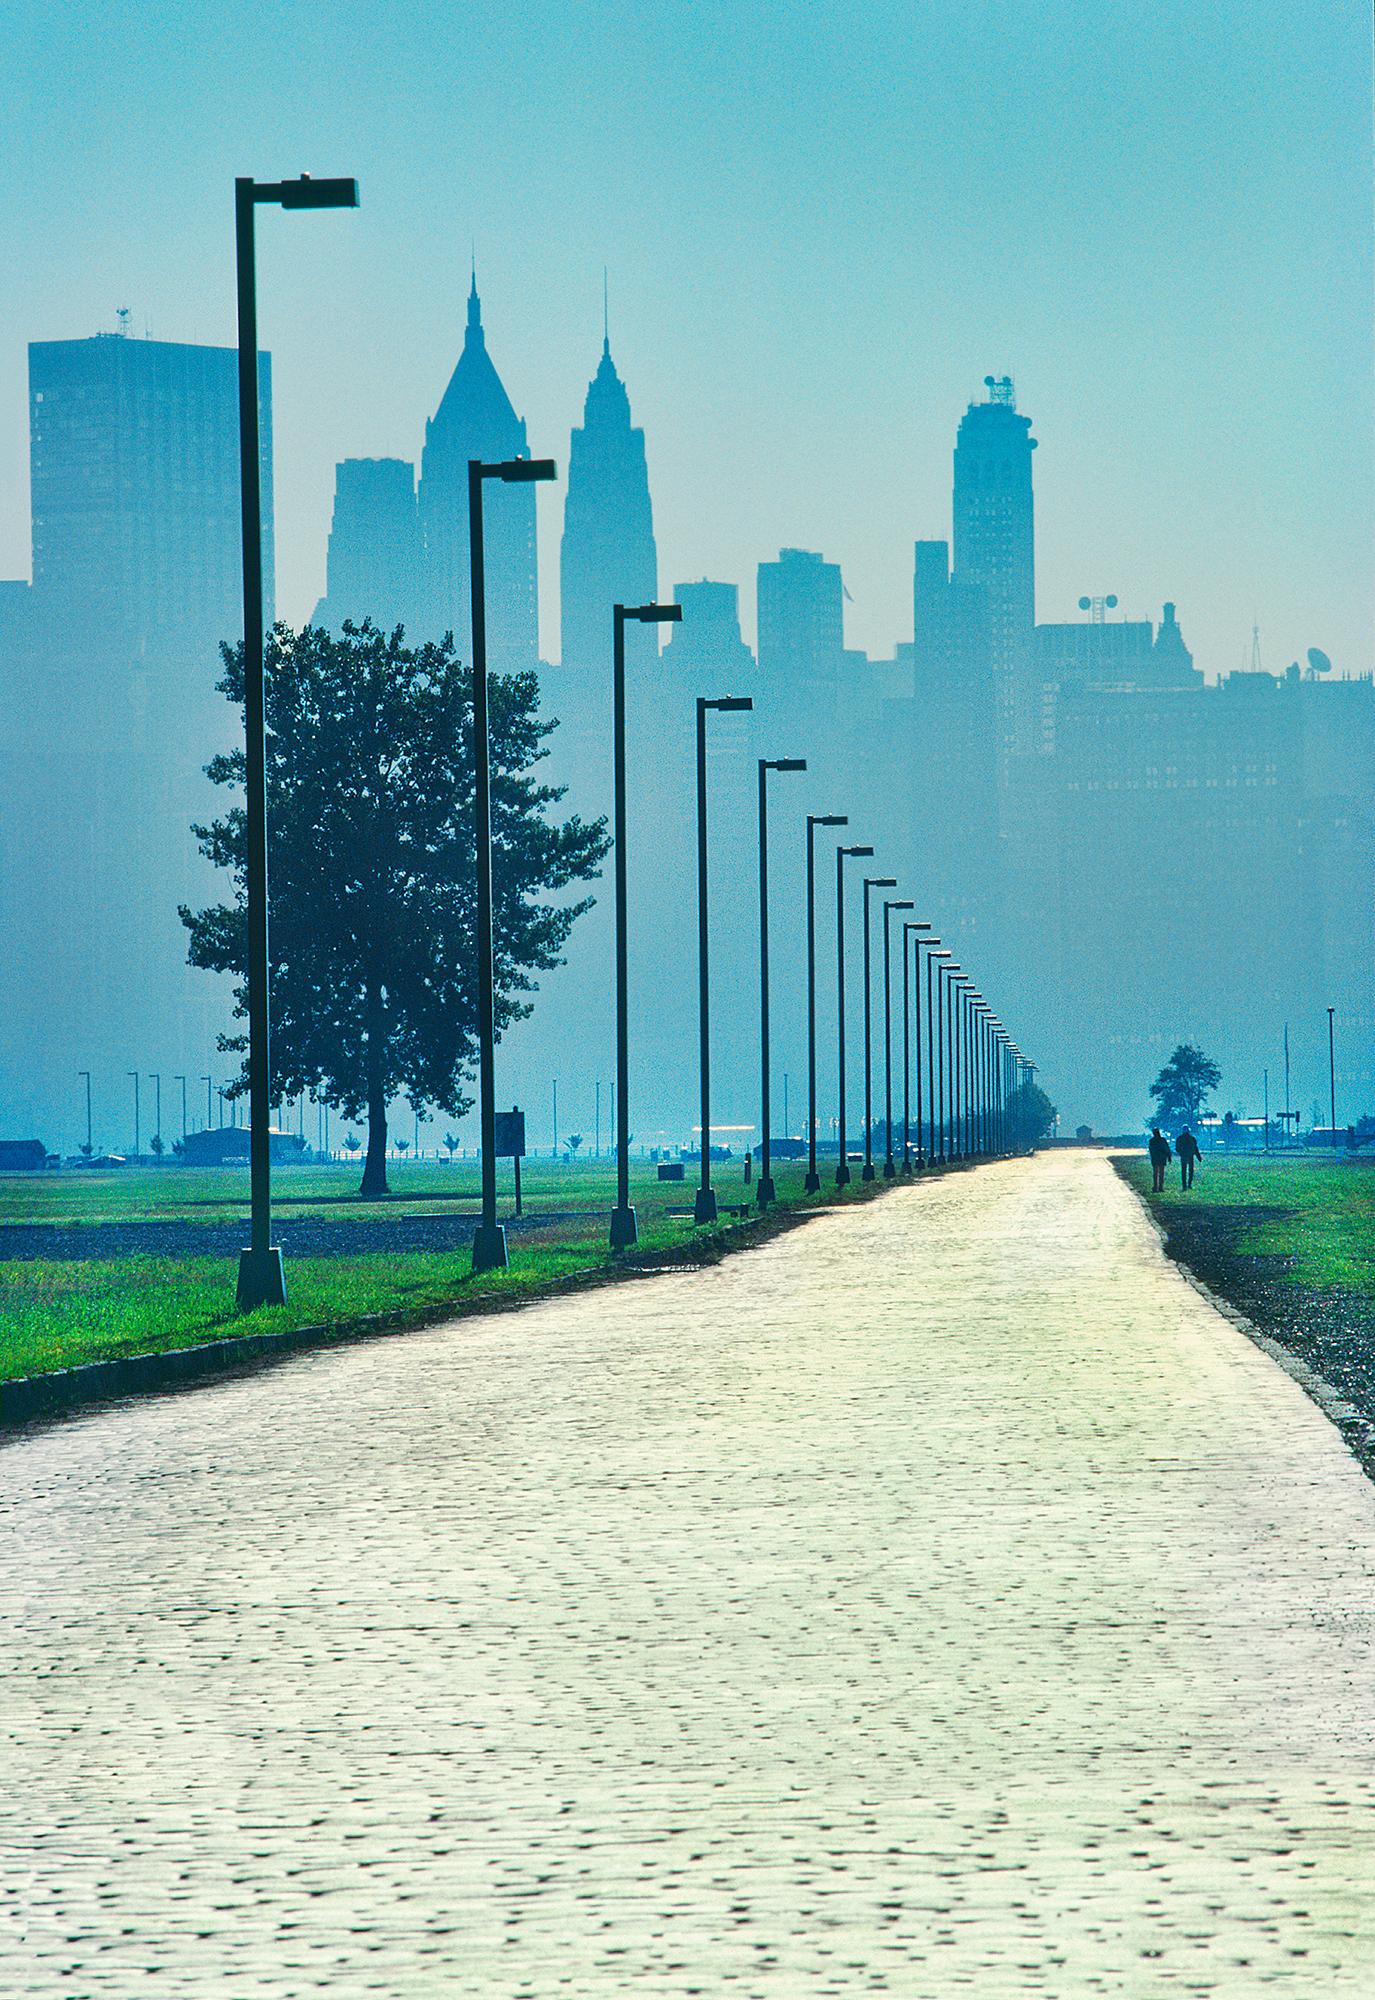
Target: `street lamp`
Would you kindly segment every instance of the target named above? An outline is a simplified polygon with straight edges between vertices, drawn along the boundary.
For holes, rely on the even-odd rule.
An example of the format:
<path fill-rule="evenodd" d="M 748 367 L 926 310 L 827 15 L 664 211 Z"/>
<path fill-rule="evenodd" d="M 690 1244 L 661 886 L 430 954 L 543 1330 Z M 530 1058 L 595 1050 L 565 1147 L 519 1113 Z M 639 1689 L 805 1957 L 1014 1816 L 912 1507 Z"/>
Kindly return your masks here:
<path fill-rule="evenodd" d="M 756 1200 L 761 1211 L 775 1198 L 775 1188 L 771 1173 L 770 1026 L 769 988 L 769 915 L 768 911 L 766 778 L 768 772 L 799 772 L 807 769 L 806 759 L 788 758 L 774 760 L 758 759 L 759 908 L 760 914 L 761 1084 L 762 1147 L 760 1172 Z"/>
<path fill-rule="evenodd" d="M 936 1158 L 937 1134 L 936 1110 L 937 1104 L 937 1029 L 938 1023 L 932 984 L 938 986 L 938 961 L 951 955 L 934 936 L 929 940 L 926 974 L 927 1041 L 927 1108 L 928 1128 L 925 1165 L 934 1166 Z"/>
<path fill-rule="evenodd" d="M 837 846 L 836 859 L 838 1003 L 838 1090 L 839 1094 L 837 1188 L 847 1185 L 851 1178 L 847 1157 L 846 1106 L 845 972 L 843 866 L 846 858 L 871 857 L 875 849 L 870 845 Z"/>
<path fill-rule="evenodd" d="M 816 1150 L 817 1106 L 816 1033 L 815 881 L 814 837 L 817 826 L 834 827 L 848 824 L 848 816 L 807 814 L 806 856 L 808 1005 L 808 1066 L 809 1088 L 808 1143 L 808 1169 L 805 1181 L 805 1192 L 816 1193 L 820 1187 Z"/>
<path fill-rule="evenodd" d="M 865 1150 L 862 1177 L 866 1183 L 875 1178 L 872 1154 L 872 1046 L 870 893 L 872 889 L 897 886 L 896 878 L 865 878 L 863 885 L 863 955 L 864 989 Z"/>
<path fill-rule="evenodd" d="M 86 1144 L 86 1156 L 89 1160 L 93 1155 L 92 1114 L 92 1087 L 91 1072 L 87 1070 L 77 1072 L 79 1076 L 85 1078 L 86 1116 L 87 1139 Z"/>
<path fill-rule="evenodd" d="M 255 207 L 271 203 L 287 209 L 358 206 L 357 181 L 350 179 L 312 180 L 303 174 L 297 181 L 262 183 L 242 177 L 235 180 L 235 216 L 238 328 L 238 381 L 244 626 L 245 781 L 247 986 L 251 1202 L 250 1246 L 240 1254 L 236 1298 L 239 1311 L 286 1301 L 281 1249 L 271 1246 L 269 1113 L 270 1109 L 269 988 L 265 696 L 255 243 Z"/>
<path fill-rule="evenodd" d="M 157 1158 L 161 1159 L 161 1073 L 148 1073 L 155 1084 L 155 1136 L 159 1143 L 158 1149 L 155 1149 Z"/>
<path fill-rule="evenodd" d="M 617 605 L 613 605 L 613 696 L 614 868 L 615 890 L 617 1079 L 616 1102 L 617 1198 L 610 1225 L 610 1248 L 614 1252 L 628 1248 L 638 1241 L 636 1214 L 629 1201 L 628 972 L 627 908 L 625 684 L 625 625 L 628 620 L 647 623 L 679 622 L 683 614 L 678 604 Z"/>
<path fill-rule="evenodd" d="M 923 1146 L 922 1115 L 921 966 L 921 933 L 930 929 L 929 922 L 912 921 L 903 924 L 903 1004 L 904 1136 L 902 1173 L 909 1176 L 912 1170 L 910 1134 L 911 1120 L 911 1057 L 910 1034 L 912 1007 L 909 979 L 915 957 L 916 985 L 916 1034 L 915 1059 L 918 1159 L 920 1163 Z M 917 944 L 908 950 L 914 936 Z"/>
<path fill-rule="evenodd" d="M 911 899 L 900 901 L 884 901 L 884 997 L 885 1019 L 885 1113 L 886 1139 L 884 1177 L 892 1180 L 896 1173 L 892 1140 L 892 1073 L 890 930 L 889 917 L 893 910 L 911 909 L 915 905 Z"/>
<path fill-rule="evenodd" d="M 1331 1147 L 1335 1151 L 1337 1140 L 1337 1133 L 1335 1113 L 1335 1066 L 1334 1043 L 1334 1007 L 1328 1006 L 1326 1010 L 1328 1015 L 1329 1031 L 1329 1066 Z"/>
<path fill-rule="evenodd" d="M 698 1225 L 716 1220 L 718 1207 L 710 1179 L 710 1087 L 708 938 L 706 713 L 710 710 L 726 712 L 753 710 L 751 697 L 697 697 L 696 706 L 699 990 L 699 1051 L 701 1119 L 701 1176 L 694 1207 L 694 1222 Z"/>
<path fill-rule="evenodd" d="M 505 1231 L 496 1214 L 494 971 L 488 693 L 486 650 L 483 483 L 490 478 L 509 484 L 554 480 L 557 470 L 552 460 L 515 459 L 489 463 L 473 458 L 468 461 L 476 858 L 479 1076 L 482 1210 L 473 1240 L 471 1269 L 476 1274 L 508 1265 Z"/>
<path fill-rule="evenodd" d="M 181 1084 L 182 1114 L 182 1139 L 184 1144 L 188 1134 L 187 1101 L 187 1076 L 180 1074 L 175 1074 L 173 1080 Z"/>
<path fill-rule="evenodd" d="M 136 1163 L 141 1153 L 140 1075 L 137 1071 L 125 1073 L 132 1078 L 134 1084 L 135 1132 L 134 1157 Z"/>

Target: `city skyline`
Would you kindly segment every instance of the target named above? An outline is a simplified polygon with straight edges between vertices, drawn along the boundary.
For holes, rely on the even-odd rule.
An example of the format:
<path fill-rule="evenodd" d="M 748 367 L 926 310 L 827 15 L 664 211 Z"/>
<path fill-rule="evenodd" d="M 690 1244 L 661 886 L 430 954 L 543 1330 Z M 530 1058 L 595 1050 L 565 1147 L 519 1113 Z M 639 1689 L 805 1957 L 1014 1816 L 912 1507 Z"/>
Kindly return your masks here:
<path fill-rule="evenodd" d="M 1317 643 L 1348 673 L 1370 666 L 1371 397 L 1368 346 L 1368 51 L 1363 18 L 1344 4 L 1316 18 L 1273 4 L 1126 13 L 1087 38 L 1063 6 L 1007 9 L 995 25 L 938 14 L 914 25 L 885 5 L 795 22 L 747 5 L 723 42 L 674 10 L 648 24 L 602 3 L 570 34 L 537 8 L 537 36 L 481 5 L 457 28 L 428 6 L 381 34 L 354 7 L 327 8 L 270 51 L 273 102 L 293 102 L 291 143 L 318 171 L 356 171 L 364 206 L 311 238 L 263 230 L 264 342 L 277 368 L 279 603 L 298 624 L 321 596 L 335 462 L 394 455 L 419 463 L 423 415 L 436 409 L 461 335 L 473 236 L 498 365 L 539 452 L 563 453 L 596 353 L 603 265 L 610 267 L 612 347 L 651 449 L 662 576 L 748 579 L 783 547 L 815 548 L 843 566 L 852 643 L 880 657 L 908 635 L 904 545 L 943 533 L 949 413 L 975 397 L 985 373 L 1010 374 L 1053 448 L 1039 464 L 1042 616 L 1068 620 L 1080 595 L 1115 592 L 1129 617 L 1178 601 L 1209 676 L 1240 666 L 1258 621 L 1266 666 L 1282 668 Z M 29 175 L 2 196 L 18 269 L 0 360 L 0 572 L 27 573 L 23 346 L 113 326 L 117 306 L 164 339 L 227 343 L 233 330 L 226 199 L 233 172 L 268 169 L 284 142 L 256 65 L 229 64 L 248 17 L 234 5 L 206 21 L 201 45 L 171 66 L 150 26 L 117 4 L 118 57 L 99 68 L 64 47 L 64 27 L 21 5 L 9 29 L 34 47 L 8 70 L 8 110 L 34 137 Z M 490 93 L 519 91 L 539 143 L 452 110 L 447 86 L 480 54 Z M 166 201 L 146 176 L 148 146 L 168 147 L 180 170 L 176 201 Z M 543 564 L 545 657 L 557 645 L 557 577 Z M 1280 74 L 1322 91 L 1327 117 L 1315 125 Z M 541 496 L 540 540 L 556 545 L 562 494 Z M 405 85 L 408 120 L 361 115 Z M 64 192 L 99 150 L 103 171 L 75 204 Z M 759 63 L 766 33 L 784 86 Z"/>

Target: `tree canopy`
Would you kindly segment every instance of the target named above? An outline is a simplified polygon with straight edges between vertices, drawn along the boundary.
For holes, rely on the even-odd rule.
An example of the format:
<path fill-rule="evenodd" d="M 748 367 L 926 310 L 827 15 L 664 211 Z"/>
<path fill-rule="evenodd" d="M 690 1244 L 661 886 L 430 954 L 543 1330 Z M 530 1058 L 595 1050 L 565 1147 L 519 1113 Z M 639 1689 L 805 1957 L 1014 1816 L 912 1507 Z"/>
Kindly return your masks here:
<path fill-rule="evenodd" d="M 1007 1098 L 1005 1113 L 1007 1136 L 1014 1150 L 1031 1151 L 1044 1142 L 1051 1132 L 1058 1114 L 1056 1106 L 1034 1082 L 1026 1081 L 1012 1090 Z"/>
<path fill-rule="evenodd" d="M 271 1091 L 275 1101 L 309 1089 L 369 1125 L 363 1192 L 385 1192 L 386 1104 L 399 1093 L 460 1118 L 473 1104 L 464 1089 L 476 1062 L 477 999 L 472 674 L 454 653 L 452 638 L 414 648 L 364 622 L 334 637 L 320 628 L 274 627 L 267 649 L 267 779 L 271 934 Z M 489 678 L 495 1001 L 497 1034 L 530 1012 L 535 973 L 552 969 L 589 898 L 555 903 L 548 896 L 594 877 L 609 845 L 604 822 L 550 816 L 564 792 L 532 777 L 554 724 L 539 721 L 537 677 L 527 673 Z M 245 813 L 238 803 L 209 825 L 193 827 L 205 855 L 234 879 L 234 902 L 179 912 L 190 933 L 191 964 L 237 975 L 235 1017 L 246 1018 Z M 246 756 L 240 747 L 207 766 L 212 782 L 243 792 Z M 243 708 L 243 650 L 225 646 L 221 692 Z M 246 1033 L 221 1037 L 222 1050 L 245 1051 Z M 246 1064 L 227 1094 L 247 1092 Z"/>
<path fill-rule="evenodd" d="M 1157 1101 L 1154 1122 L 1176 1130 L 1197 1120 L 1208 1096 L 1221 1082 L 1220 1068 L 1195 1045 L 1178 1044 L 1150 1087 L 1150 1095 Z"/>

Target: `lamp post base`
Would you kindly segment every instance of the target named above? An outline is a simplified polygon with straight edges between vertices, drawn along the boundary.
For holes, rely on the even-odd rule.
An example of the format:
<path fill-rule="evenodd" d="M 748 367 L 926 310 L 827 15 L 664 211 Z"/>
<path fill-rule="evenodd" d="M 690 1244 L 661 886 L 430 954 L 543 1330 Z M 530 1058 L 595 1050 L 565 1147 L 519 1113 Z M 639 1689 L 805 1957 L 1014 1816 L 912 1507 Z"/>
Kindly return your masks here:
<path fill-rule="evenodd" d="M 472 1250 L 472 1272 L 476 1275 L 490 1270 L 507 1268 L 509 1263 L 505 1229 L 501 1223 L 479 1224 L 473 1239 Z"/>
<path fill-rule="evenodd" d="M 819 1173 L 813 1169 L 809 1169 L 805 1177 L 804 1188 L 805 1192 L 810 1193 L 819 1192 L 821 1184 Z"/>
<path fill-rule="evenodd" d="M 870 1182 L 874 1180 L 876 1176 L 876 1171 L 872 1161 L 867 1161 L 864 1166 L 862 1172 L 862 1180 L 865 1182 Z"/>
<path fill-rule="evenodd" d="M 758 1207 L 763 1210 L 776 1199 L 776 1190 L 774 1181 L 771 1175 L 761 1176 L 758 1183 L 756 1198 Z"/>
<path fill-rule="evenodd" d="M 913 1165 L 910 1157 L 904 1157 L 901 1167 L 901 1173 L 903 1177 L 910 1177 L 913 1171 Z"/>
<path fill-rule="evenodd" d="M 286 1305 L 286 1291 L 282 1253 L 279 1247 L 272 1247 L 258 1254 L 248 1247 L 241 1250 L 236 1289 L 236 1306 L 239 1311 L 248 1312 L 264 1306 Z"/>
<path fill-rule="evenodd" d="M 884 1169 L 884 1177 L 887 1181 L 896 1178 L 896 1166 L 893 1158 L 890 1154 L 885 1160 Z"/>
<path fill-rule="evenodd" d="M 842 1159 L 836 1170 L 835 1183 L 838 1187 L 847 1185 L 852 1178 L 851 1171 L 847 1163 Z"/>
<path fill-rule="evenodd" d="M 718 1209 L 715 1193 L 711 1187 L 699 1187 L 696 1194 L 694 1210 L 694 1223 L 698 1225 L 716 1221 L 718 1217 Z"/>
<path fill-rule="evenodd" d="M 613 1209 L 610 1226 L 610 1248 L 614 1253 L 634 1246 L 638 1241 L 636 1211 L 632 1205 Z"/>

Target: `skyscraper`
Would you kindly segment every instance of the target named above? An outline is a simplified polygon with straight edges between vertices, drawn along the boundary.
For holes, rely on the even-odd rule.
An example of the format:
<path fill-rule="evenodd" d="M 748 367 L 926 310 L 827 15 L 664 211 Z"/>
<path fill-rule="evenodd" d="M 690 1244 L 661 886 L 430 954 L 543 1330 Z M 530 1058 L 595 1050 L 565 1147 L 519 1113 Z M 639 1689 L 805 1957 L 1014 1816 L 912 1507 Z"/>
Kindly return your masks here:
<path fill-rule="evenodd" d="M 612 605 L 650 602 L 656 599 L 658 572 L 643 430 L 632 425 L 628 394 L 612 360 L 608 339 L 604 339 L 601 360 L 586 394 L 582 426 L 571 433 L 561 559 L 562 665 L 568 671 L 604 670 L 609 656 Z M 627 658 L 657 651 L 655 627 L 635 624 L 627 630 Z"/>
<path fill-rule="evenodd" d="M 33 574 L 38 619 L 70 643 L 133 662 L 175 661 L 184 673 L 188 648 L 203 658 L 209 688 L 217 676 L 216 645 L 241 635 L 242 617 L 236 351 L 102 334 L 87 339 L 33 343 L 29 349 Z M 273 602 L 271 357 L 260 355 L 259 386 L 265 606 L 270 620 Z"/>
<path fill-rule="evenodd" d="M 421 567 L 414 470 L 409 462 L 396 459 L 347 459 L 338 465 L 327 561 L 327 594 L 314 613 L 313 622 L 336 632 L 346 619 L 359 623 L 369 616 L 384 631 L 403 623 L 409 633 L 421 614 Z"/>
<path fill-rule="evenodd" d="M 470 644 L 468 460 L 499 461 L 528 454 L 527 436 L 487 351 L 475 278 L 469 296 L 464 346 L 436 414 L 426 425 L 417 502 L 425 568 L 425 626 L 415 637 L 436 637 L 452 629 L 459 652 L 466 657 Z M 495 672 L 531 671 L 539 665 L 535 486 L 489 481 L 483 497 L 488 665 Z"/>
<path fill-rule="evenodd" d="M 961 591 L 978 592 L 983 600 L 990 663 L 995 683 L 1002 750 L 1018 748 L 1027 730 L 1035 620 L 1033 491 L 1031 457 L 1037 441 L 1030 436 L 1031 420 L 1016 411 L 1012 380 L 987 377 L 988 401 L 970 405 L 959 427 L 954 455 L 953 576 Z"/>
<path fill-rule="evenodd" d="M 777 560 L 757 565 L 757 620 L 759 668 L 768 679 L 809 688 L 833 685 L 844 665 L 843 590 L 840 565 L 826 562 L 819 554 L 796 549 L 782 549 Z"/>

